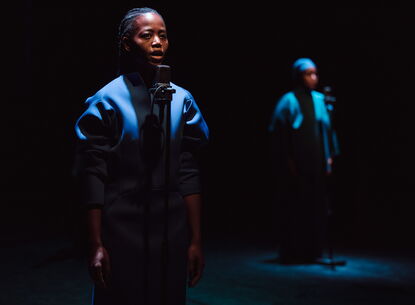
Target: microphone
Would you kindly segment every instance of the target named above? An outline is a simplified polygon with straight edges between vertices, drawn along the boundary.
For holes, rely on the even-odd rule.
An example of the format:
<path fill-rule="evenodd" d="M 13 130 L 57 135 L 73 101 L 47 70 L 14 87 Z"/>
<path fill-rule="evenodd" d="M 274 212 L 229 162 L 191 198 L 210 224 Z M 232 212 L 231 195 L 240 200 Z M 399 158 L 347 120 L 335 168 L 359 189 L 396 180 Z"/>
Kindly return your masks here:
<path fill-rule="evenodd" d="M 326 104 L 334 104 L 336 102 L 336 98 L 333 96 L 332 95 L 332 90 L 331 86 L 325 86 L 323 89 L 324 94 L 325 96 L 324 100 Z"/>
<path fill-rule="evenodd" d="M 157 84 L 170 85 L 171 75 L 171 71 L 170 66 L 166 65 L 157 65 L 156 68 L 156 72 L 154 80 L 154 82 L 157 86 Z"/>
<path fill-rule="evenodd" d="M 166 65 L 156 65 L 156 71 L 154 79 L 152 88 L 150 88 L 150 92 L 153 96 L 153 98 L 157 103 L 171 101 L 172 97 L 172 94 L 176 92 L 170 84 L 171 74 L 170 66 Z"/>

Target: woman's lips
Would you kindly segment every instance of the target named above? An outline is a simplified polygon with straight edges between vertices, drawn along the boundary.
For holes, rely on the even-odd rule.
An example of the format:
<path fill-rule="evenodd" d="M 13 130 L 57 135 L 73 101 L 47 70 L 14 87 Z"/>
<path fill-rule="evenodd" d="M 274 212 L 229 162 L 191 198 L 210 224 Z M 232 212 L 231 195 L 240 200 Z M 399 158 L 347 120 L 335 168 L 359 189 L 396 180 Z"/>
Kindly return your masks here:
<path fill-rule="evenodd" d="M 161 51 L 153 51 L 155 52 L 151 52 L 150 55 L 153 57 L 161 57 L 165 54 Z"/>
<path fill-rule="evenodd" d="M 164 56 L 163 52 L 152 52 L 151 54 L 150 52 L 150 57 L 153 62 L 160 63 L 162 61 Z"/>

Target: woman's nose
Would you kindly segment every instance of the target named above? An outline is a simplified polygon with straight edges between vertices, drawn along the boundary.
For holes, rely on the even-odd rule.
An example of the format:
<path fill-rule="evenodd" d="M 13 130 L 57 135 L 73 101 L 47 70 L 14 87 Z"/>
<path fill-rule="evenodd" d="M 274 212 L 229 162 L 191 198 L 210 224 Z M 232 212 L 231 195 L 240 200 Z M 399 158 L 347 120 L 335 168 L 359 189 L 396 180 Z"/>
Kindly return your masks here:
<path fill-rule="evenodd" d="M 157 45 L 161 45 L 161 41 L 159 37 L 157 36 L 155 36 L 152 43 L 153 46 Z"/>

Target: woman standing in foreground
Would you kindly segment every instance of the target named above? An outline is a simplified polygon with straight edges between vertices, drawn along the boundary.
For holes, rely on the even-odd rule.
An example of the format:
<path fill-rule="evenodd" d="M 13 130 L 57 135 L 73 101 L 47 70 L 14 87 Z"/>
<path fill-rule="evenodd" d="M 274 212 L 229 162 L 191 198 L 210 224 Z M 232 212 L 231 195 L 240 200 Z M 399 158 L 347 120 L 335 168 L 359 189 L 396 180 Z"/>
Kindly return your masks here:
<path fill-rule="evenodd" d="M 172 83 L 174 91 L 171 103 L 170 172 L 168 222 L 168 252 L 166 280 L 167 291 L 161 291 L 163 277 L 161 260 L 164 223 L 164 198 L 165 164 L 162 157 L 166 139 L 164 133 L 166 120 L 158 116 L 159 105 L 153 104 L 149 90 L 153 85 L 157 65 L 162 63 L 168 48 L 167 30 L 164 21 L 158 12 L 149 8 L 135 8 L 126 13 L 119 28 L 120 64 L 119 76 L 99 90 L 96 94 L 86 100 L 86 109 L 78 119 L 75 126 L 78 143 L 76 172 L 81 186 L 82 201 L 87 206 L 87 218 L 90 274 L 95 283 L 93 304 L 125 305 L 130 304 L 162 304 L 162 294 L 165 293 L 168 305 L 185 305 L 187 279 L 189 287 L 196 285 L 202 275 L 204 260 L 202 252 L 200 227 L 201 195 L 197 157 L 198 150 L 205 145 L 208 139 L 208 128 L 194 99 L 188 91 Z"/>

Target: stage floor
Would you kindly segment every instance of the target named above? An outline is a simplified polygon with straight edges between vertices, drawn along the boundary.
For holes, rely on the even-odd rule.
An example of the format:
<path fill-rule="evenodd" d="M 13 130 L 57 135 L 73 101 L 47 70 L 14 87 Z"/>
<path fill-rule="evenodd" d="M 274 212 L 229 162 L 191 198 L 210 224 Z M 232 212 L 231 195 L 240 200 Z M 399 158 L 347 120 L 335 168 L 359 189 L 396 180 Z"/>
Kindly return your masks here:
<path fill-rule="evenodd" d="M 206 266 L 204 277 L 197 287 L 188 290 L 188 305 L 292 305 L 382 305 L 408 305 L 415 304 L 415 262 L 412 251 L 352 249 L 335 249 L 334 256 L 335 260 L 344 260 L 347 264 L 333 269 L 323 265 L 282 265 L 278 263 L 276 254 L 271 243 L 252 238 L 235 237 L 210 238 L 205 243 Z M 1 284 L 0 304 L 21 305 L 89 305 L 91 296 L 91 284 L 86 269 L 85 258 L 73 247 L 73 243 L 55 238 L 25 239 L 19 238 L 2 240 L 0 286 Z"/>

